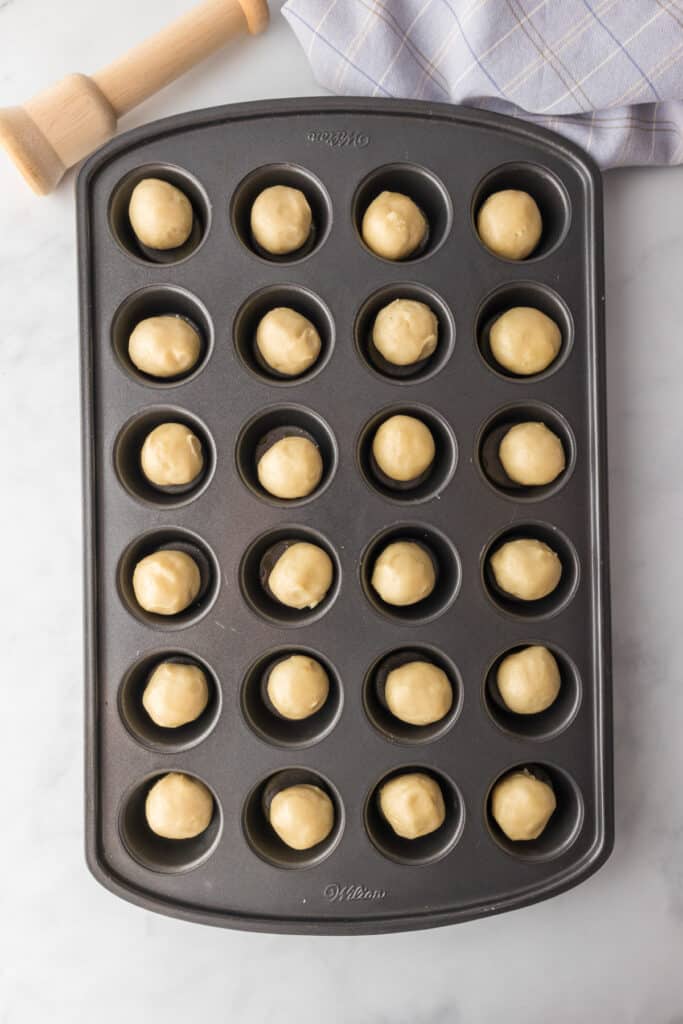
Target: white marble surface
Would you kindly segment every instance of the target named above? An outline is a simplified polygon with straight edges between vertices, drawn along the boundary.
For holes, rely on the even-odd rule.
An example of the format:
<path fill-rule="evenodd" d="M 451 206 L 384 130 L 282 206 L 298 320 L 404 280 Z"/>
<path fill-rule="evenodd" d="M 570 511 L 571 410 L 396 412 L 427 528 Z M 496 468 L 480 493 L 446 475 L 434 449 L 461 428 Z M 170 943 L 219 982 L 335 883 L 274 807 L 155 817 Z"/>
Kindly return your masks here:
<path fill-rule="evenodd" d="M 245 935 L 188 925 L 142 912 L 101 890 L 86 872 L 82 849 L 82 728 L 80 491 L 76 298 L 72 180 L 47 201 L 31 197 L 0 159 L 0 421 L 4 467 L 0 506 L 2 647 L 0 694 L 0 1023 L 5 1024 L 211 1020 L 348 1024 L 444 1024 L 448 1022 L 679 1024 L 683 1021 L 683 811 L 681 798 L 683 709 L 679 646 L 683 578 L 680 539 L 683 499 L 680 452 L 683 429 L 683 205 L 683 169 L 611 173 L 606 179 L 609 398 L 617 801 L 617 845 L 613 857 L 596 877 L 566 895 L 527 910 L 446 930 L 375 938 L 321 939 Z M 124 0 L 102 6 L 82 0 L 0 0 L 0 104 L 16 102 L 66 71 L 92 69 L 187 5 L 187 0 Z M 317 93 L 306 62 L 277 12 L 269 36 L 247 48 L 217 57 L 139 112 L 130 124 L 176 111 L 230 100 Z"/>

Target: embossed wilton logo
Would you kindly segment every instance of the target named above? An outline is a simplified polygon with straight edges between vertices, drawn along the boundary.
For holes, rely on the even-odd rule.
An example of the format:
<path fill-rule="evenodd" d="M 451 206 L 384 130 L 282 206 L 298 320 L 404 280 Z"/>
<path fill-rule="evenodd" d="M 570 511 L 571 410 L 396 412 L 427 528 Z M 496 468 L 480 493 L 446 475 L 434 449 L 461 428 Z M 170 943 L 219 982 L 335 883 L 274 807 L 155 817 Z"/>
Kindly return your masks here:
<path fill-rule="evenodd" d="M 346 902 L 366 900 L 376 901 L 384 899 L 387 895 L 387 891 L 382 889 L 371 889 L 361 885 L 340 885 L 337 883 L 330 883 L 323 890 L 323 894 L 324 898 L 331 902 Z"/>
<path fill-rule="evenodd" d="M 369 143 L 370 139 L 367 134 L 343 129 L 339 130 L 326 130 L 309 130 L 306 134 L 306 140 L 311 143 L 323 144 L 335 149 L 350 148 L 365 148 Z"/>

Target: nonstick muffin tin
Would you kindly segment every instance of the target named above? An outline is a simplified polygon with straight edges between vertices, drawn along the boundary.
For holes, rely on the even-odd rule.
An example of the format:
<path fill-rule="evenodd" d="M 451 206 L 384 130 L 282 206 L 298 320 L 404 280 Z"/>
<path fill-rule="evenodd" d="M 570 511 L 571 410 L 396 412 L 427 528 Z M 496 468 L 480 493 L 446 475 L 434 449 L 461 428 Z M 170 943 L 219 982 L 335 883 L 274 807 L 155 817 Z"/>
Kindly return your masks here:
<path fill-rule="evenodd" d="M 111 891 L 148 908 L 195 921 L 268 931 L 358 933 L 430 927 L 518 907 L 558 893 L 592 874 L 610 853 L 612 837 L 608 560 L 606 498 L 601 183 L 592 163 L 568 142 L 520 122 L 450 106 L 388 101 L 317 99 L 230 106 L 176 117 L 121 136 L 89 161 L 79 179 L 86 517 L 87 695 L 87 849 L 90 869 Z M 146 175 L 178 184 L 193 202 L 198 228 L 183 250 L 160 259 L 137 248 L 125 215 L 131 189 Z M 488 329 L 497 315 L 513 305 L 534 305 L 557 319 L 564 340 L 557 361 L 537 378 L 514 378 L 497 366 L 488 347 Z M 127 358 L 127 336 L 140 318 L 161 313 L 183 314 L 202 331 L 203 357 L 187 378 L 162 383 L 138 372 Z M 320 606 L 303 614 L 278 605 L 261 585 L 262 559 L 274 546 L 307 538 L 327 549 L 334 563 L 334 585 Z M 130 577 L 138 558 L 166 544 L 196 553 L 203 576 L 197 604 L 172 620 L 149 615 L 135 606 Z M 408 372 L 391 373 L 371 344 L 370 329 L 377 310 L 396 296 L 424 299 L 438 315 L 441 339 L 435 356 Z M 416 413 L 431 426 L 438 445 L 434 471 L 414 489 L 395 488 L 375 474 L 370 450 L 373 428 L 392 412 Z M 489 193 L 508 186 L 532 192 L 543 213 L 544 233 L 536 253 L 520 264 L 497 258 L 481 245 L 474 226 L 477 209 Z M 326 469 L 316 494 L 302 501 L 280 502 L 261 491 L 254 468 L 259 443 L 287 426 L 317 439 Z M 516 766 L 533 766 L 554 785 L 559 808 L 538 841 L 511 844 L 488 817 L 493 782 Z M 202 778 L 215 795 L 211 827 L 197 839 L 175 842 L 154 837 L 144 822 L 144 798 L 154 780 L 170 770 Z M 249 206 L 262 187 L 293 183 L 307 193 L 316 227 L 304 251 L 276 260 L 256 251 L 249 234 Z M 524 606 L 497 591 L 486 558 L 502 540 L 518 536 L 544 538 L 563 559 L 563 581 L 553 596 Z M 258 318 L 275 305 L 292 305 L 315 322 L 323 339 L 320 361 L 296 381 L 268 375 L 254 353 L 253 337 Z M 156 728 L 141 707 L 140 696 L 152 667 L 167 657 L 203 665 L 212 687 L 208 709 L 196 723 L 171 731 Z M 562 672 L 562 696 L 542 715 L 519 718 L 501 706 L 493 675 L 504 653 L 539 642 L 555 652 Z M 388 670 L 417 654 L 443 667 L 455 687 L 453 710 L 438 724 L 414 729 L 392 718 L 382 690 Z M 205 443 L 206 472 L 191 490 L 158 492 L 140 475 L 137 452 L 147 430 L 168 419 L 186 421 Z M 383 188 L 407 193 L 424 209 L 431 231 L 417 257 L 395 264 L 376 257 L 363 245 L 358 226 L 366 205 Z M 542 420 L 562 437 L 567 471 L 548 488 L 515 488 L 498 463 L 496 439 L 506 425 L 529 418 Z M 439 831 L 412 843 L 394 836 L 377 809 L 378 783 L 410 768 L 425 771 L 440 781 L 447 819 Z M 280 787 L 298 780 L 322 785 L 335 803 L 336 826 L 326 841 L 303 854 L 284 847 L 266 822 L 268 802 Z M 393 609 L 382 603 L 369 583 L 373 560 L 387 541 L 409 537 L 428 547 L 438 565 L 437 587 L 421 605 Z M 269 707 L 263 681 L 273 662 L 291 652 L 313 653 L 329 670 L 331 698 L 314 718 L 287 724 Z"/>

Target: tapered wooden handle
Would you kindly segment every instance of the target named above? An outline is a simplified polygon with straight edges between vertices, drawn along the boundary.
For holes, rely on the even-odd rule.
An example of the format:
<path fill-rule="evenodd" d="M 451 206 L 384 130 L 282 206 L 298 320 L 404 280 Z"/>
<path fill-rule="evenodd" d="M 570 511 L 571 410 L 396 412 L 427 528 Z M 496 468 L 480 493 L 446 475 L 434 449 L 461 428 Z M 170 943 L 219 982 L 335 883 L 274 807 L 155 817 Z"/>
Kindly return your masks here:
<path fill-rule="evenodd" d="M 220 48 L 233 37 L 243 32 L 246 28 L 255 35 L 268 25 L 268 9 L 265 0 L 205 0 L 202 4 L 192 9 L 162 30 L 91 77 L 109 102 L 118 117 L 132 109 Z"/>

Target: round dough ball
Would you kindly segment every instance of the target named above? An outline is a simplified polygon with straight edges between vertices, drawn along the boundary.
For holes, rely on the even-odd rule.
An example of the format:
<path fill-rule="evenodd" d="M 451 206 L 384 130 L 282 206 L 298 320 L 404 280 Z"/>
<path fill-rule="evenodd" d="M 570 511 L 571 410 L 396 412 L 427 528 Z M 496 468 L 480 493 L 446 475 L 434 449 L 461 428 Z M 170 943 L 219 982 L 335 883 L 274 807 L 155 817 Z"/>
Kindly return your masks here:
<path fill-rule="evenodd" d="M 297 542 L 290 545 L 277 560 L 268 577 L 268 587 L 275 598 L 284 605 L 298 610 L 315 608 L 324 598 L 332 584 L 334 571 L 332 560 L 325 550 L 317 545 L 307 542 Z"/>
<path fill-rule="evenodd" d="M 258 480 L 265 490 L 276 497 L 284 499 L 297 499 L 311 494 L 319 484 L 323 473 L 323 463 L 319 448 L 309 438 L 298 436 L 286 436 L 274 443 L 259 459 L 257 467 Z"/>
<path fill-rule="evenodd" d="M 292 849 L 303 851 L 316 846 L 328 837 L 334 825 L 334 806 L 329 796 L 320 787 L 309 784 L 301 784 L 286 788 L 278 792 L 271 801 L 269 815 L 270 824 L 281 840 Z"/>
<path fill-rule="evenodd" d="M 199 780 L 179 772 L 171 772 L 159 779 L 150 789 L 145 802 L 145 813 L 147 822 L 151 830 L 159 836 L 173 840 L 182 840 L 194 838 L 207 829 L 213 816 L 214 801 L 210 790 Z"/>
<path fill-rule="evenodd" d="M 168 250 L 177 248 L 185 243 L 190 236 L 193 226 L 193 208 L 188 198 L 180 189 L 162 179 L 148 178 L 138 183 L 132 193 L 129 205 L 129 219 L 136 237 L 144 245 L 155 250 Z"/>
<path fill-rule="evenodd" d="M 531 538 L 521 538 L 504 543 L 490 558 L 491 567 L 498 586 L 507 593 L 523 601 L 539 600 L 553 592 L 559 583 L 562 575 L 562 564 L 557 554 L 544 542 Z"/>
<path fill-rule="evenodd" d="M 275 664 L 269 674 L 267 684 L 268 697 L 275 708 L 283 717 L 292 720 L 303 720 L 317 713 L 326 702 L 329 692 L 329 679 L 326 671 L 316 659 L 302 655 L 293 655 Z"/>
<path fill-rule="evenodd" d="M 380 788 L 380 807 L 383 815 L 395 833 L 403 839 L 413 840 L 434 832 L 443 824 L 446 814 L 442 792 L 435 780 L 423 773 L 416 772 L 395 776 Z"/>
<path fill-rule="evenodd" d="M 372 452 L 377 466 L 388 477 L 399 482 L 408 482 L 422 475 L 431 465 L 435 457 L 436 449 L 432 433 L 424 423 L 415 417 L 406 415 L 394 415 L 383 422 L 375 433 L 372 445 Z"/>
<path fill-rule="evenodd" d="M 311 321 L 293 309 L 286 307 L 278 307 L 269 311 L 259 322 L 256 333 L 256 345 L 263 360 L 272 369 L 281 374 L 288 376 L 297 376 L 303 373 L 313 365 L 319 357 L 322 346 L 320 335 Z"/>
<path fill-rule="evenodd" d="M 513 772 L 494 785 L 491 800 L 491 812 L 498 825 L 509 839 L 516 841 L 527 841 L 536 839 L 542 834 L 557 806 L 555 795 L 550 785 L 534 777 L 527 769 Z"/>
<path fill-rule="evenodd" d="M 274 255 L 284 255 L 295 251 L 302 247 L 309 238 L 312 225 L 312 215 L 310 206 L 302 190 L 287 186 L 277 185 L 264 189 L 258 196 L 252 205 L 250 221 L 253 237 L 261 248 Z"/>
<path fill-rule="evenodd" d="M 389 260 L 401 260 L 412 254 L 425 240 L 428 229 L 428 224 L 420 208 L 407 196 L 397 192 L 383 191 L 367 207 L 362 220 L 362 236 L 367 246 L 377 255 Z"/>
<path fill-rule="evenodd" d="M 427 358 L 433 354 L 436 349 L 438 341 L 438 319 L 428 305 L 417 300 L 397 298 L 382 308 L 376 316 L 372 331 L 372 340 L 375 347 L 384 359 L 391 364 L 399 366 L 409 366 Z"/>
<path fill-rule="evenodd" d="M 372 575 L 372 585 L 384 602 L 396 606 L 407 606 L 415 604 L 429 596 L 433 590 L 436 582 L 436 571 L 431 557 L 419 544 L 409 541 L 400 541 L 389 544 L 382 552 L 375 562 Z"/>
<path fill-rule="evenodd" d="M 149 481 L 159 487 L 185 485 L 189 484 L 199 476 L 204 466 L 202 444 L 195 434 L 183 423 L 162 423 L 147 435 L 141 450 L 140 460 L 143 473 Z"/>
<path fill-rule="evenodd" d="M 526 376 L 541 373 L 555 360 L 561 348 L 562 338 L 560 329 L 556 322 L 539 310 L 531 307 L 514 307 L 503 313 L 492 326 L 489 333 L 489 342 L 492 354 L 498 363 L 514 374 Z"/>
<path fill-rule="evenodd" d="M 477 220 L 478 231 L 483 244 L 495 254 L 511 260 L 523 260 L 533 252 L 541 238 L 543 226 L 540 211 L 534 199 L 527 192 L 509 189 L 497 192 L 489 196 L 480 209 Z"/>
<path fill-rule="evenodd" d="M 188 372 L 196 365 L 201 353 L 201 339 L 198 331 L 183 317 L 175 315 L 163 315 L 148 318 L 139 322 L 133 330 L 129 338 L 128 353 L 132 363 L 142 372 L 155 377 L 164 378 L 175 377 Z"/>
<path fill-rule="evenodd" d="M 499 446 L 499 455 L 500 461 L 508 477 L 517 483 L 528 486 L 537 486 L 549 484 L 557 478 L 565 469 L 566 461 L 563 445 L 559 437 L 544 424 L 539 422 L 525 422 L 514 425 L 507 431 Z"/>
<path fill-rule="evenodd" d="M 425 726 L 439 721 L 452 709 L 453 695 L 451 684 L 447 675 L 442 669 L 430 662 L 424 661 L 413 661 L 402 665 L 389 672 L 385 685 L 385 700 L 390 710 L 395 717 L 402 721 L 415 726 Z"/>
<path fill-rule="evenodd" d="M 507 708 L 517 714 L 530 715 L 542 712 L 551 706 L 559 694 L 561 683 L 560 671 L 556 660 L 552 653 L 544 646 L 531 646 L 505 657 L 498 667 L 496 678 L 497 687 L 501 697 Z"/>
<path fill-rule="evenodd" d="M 145 557 L 135 565 L 133 576 L 133 588 L 136 599 L 141 608 L 149 612 L 167 616 L 177 614 L 183 611 L 193 603 L 199 592 L 201 584 L 200 571 L 194 559 L 183 551 L 173 550 L 160 550 Z"/>
<path fill-rule="evenodd" d="M 209 687 L 205 673 L 198 666 L 168 661 L 159 664 L 150 675 L 142 696 L 142 703 L 145 710 L 154 723 L 163 728 L 175 729 L 198 719 L 206 708 L 209 700 Z"/>

